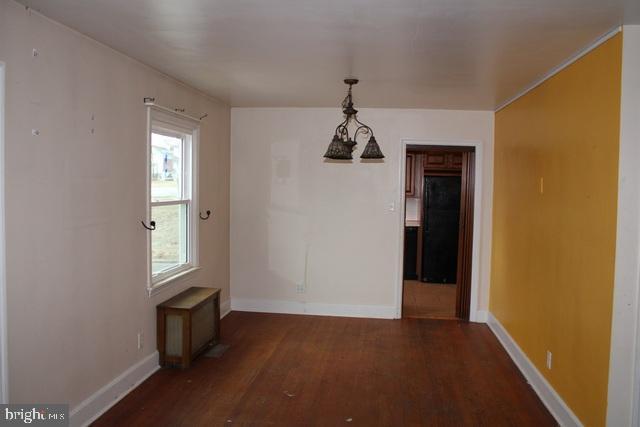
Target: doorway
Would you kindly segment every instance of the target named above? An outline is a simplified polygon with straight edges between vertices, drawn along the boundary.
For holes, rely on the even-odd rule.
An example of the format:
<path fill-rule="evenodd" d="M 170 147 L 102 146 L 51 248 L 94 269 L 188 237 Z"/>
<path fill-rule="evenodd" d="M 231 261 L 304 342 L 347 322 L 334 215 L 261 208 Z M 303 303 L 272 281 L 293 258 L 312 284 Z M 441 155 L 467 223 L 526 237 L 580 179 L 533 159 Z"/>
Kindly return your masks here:
<path fill-rule="evenodd" d="M 470 312 L 471 264 L 473 241 L 473 204 L 475 167 L 475 147 L 431 146 L 416 146 L 408 145 L 406 153 L 405 200 L 402 308 L 402 317 L 459 319 L 468 320 Z"/>

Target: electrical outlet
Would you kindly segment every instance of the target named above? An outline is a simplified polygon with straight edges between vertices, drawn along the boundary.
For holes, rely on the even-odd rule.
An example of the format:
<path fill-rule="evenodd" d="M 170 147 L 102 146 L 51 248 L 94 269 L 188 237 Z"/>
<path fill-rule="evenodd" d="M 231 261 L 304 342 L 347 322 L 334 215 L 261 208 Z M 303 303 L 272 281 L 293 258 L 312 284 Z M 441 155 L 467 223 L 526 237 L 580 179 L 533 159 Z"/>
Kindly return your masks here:
<path fill-rule="evenodd" d="M 305 287 L 304 283 L 298 283 L 296 287 L 296 292 L 299 293 L 305 293 Z"/>
<path fill-rule="evenodd" d="M 546 355 L 546 366 L 548 370 L 551 370 L 552 368 L 552 354 L 551 352 L 547 350 Z"/>
<path fill-rule="evenodd" d="M 139 350 L 143 348 L 144 342 L 144 333 L 143 331 L 139 331 L 137 335 L 137 347 Z"/>

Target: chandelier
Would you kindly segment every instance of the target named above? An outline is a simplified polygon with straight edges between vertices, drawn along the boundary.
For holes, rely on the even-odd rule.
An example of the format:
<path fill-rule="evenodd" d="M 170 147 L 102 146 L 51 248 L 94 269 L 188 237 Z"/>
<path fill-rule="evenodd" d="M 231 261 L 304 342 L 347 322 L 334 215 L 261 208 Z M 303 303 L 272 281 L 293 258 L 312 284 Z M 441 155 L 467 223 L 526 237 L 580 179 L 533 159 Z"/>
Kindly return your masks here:
<path fill-rule="evenodd" d="M 360 157 L 362 159 L 382 159 L 384 157 L 370 127 L 364 124 L 357 119 L 357 115 L 358 111 L 354 108 L 352 96 L 352 86 L 358 83 L 359 80 L 354 78 L 344 79 L 345 84 L 349 85 L 348 94 L 342 102 L 343 113 L 345 117 L 344 121 L 337 126 L 332 140 L 324 156 L 326 159 L 341 160 L 353 160 L 352 154 L 357 144 L 357 139 L 360 134 L 363 137 L 370 137 Z M 348 128 L 351 124 L 355 131 L 351 135 Z"/>

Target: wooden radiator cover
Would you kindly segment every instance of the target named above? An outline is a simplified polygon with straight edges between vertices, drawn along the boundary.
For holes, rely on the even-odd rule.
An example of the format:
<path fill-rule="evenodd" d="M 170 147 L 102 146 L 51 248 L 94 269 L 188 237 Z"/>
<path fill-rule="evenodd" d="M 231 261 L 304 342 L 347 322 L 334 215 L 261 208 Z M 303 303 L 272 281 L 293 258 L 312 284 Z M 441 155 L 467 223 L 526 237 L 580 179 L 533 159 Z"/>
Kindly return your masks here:
<path fill-rule="evenodd" d="M 187 368 L 193 359 L 219 341 L 220 333 L 220 311 L 219 304 L 220 288 L 192 287 L 157 306 L 157 340 L 159 356 L 159 362 L 161 366 L 178 366 L 182 368 Z"/>

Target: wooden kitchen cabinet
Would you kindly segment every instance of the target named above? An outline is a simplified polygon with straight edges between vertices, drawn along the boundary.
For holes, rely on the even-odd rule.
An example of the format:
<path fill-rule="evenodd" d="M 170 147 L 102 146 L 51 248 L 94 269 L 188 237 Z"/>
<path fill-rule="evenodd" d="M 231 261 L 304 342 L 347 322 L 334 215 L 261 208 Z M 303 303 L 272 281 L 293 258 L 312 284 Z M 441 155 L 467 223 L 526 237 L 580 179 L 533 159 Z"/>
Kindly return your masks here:
<path fill-rule="evenodd" d="M 447 153 L 441 152 L 426 152 L 424 158 L 424 167 L 430 169 L 445 169 L 447 165 Z"/>
<path fill-rule="evenodd" d="M 406 154 L 405 181 L 405 196 L 408 198 L 419 198 L 422 185 L 421 183 L 423 178 L 423 157 L 422 153 L 412 152 Z"/>
<path fill-rule="evenodd" d="M 416 167 L 415 158 L 415 154 L 411 153 L 406 153 L 406 163 L 405 186 L 405 193 L 406 197 L 416 197 L 415 187 L 415 173 Z"/>
<path fill-rule="evenodd" d="M 448 171 L 452 170 L 457 171 L 461 171 L 462 167 L 462 153 L 456 152 L 446 152 L 434 151 L 425 153 L 423 166 L 425 170 L 431 170 L 440 171 L 444 170 Z"/>

